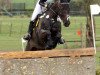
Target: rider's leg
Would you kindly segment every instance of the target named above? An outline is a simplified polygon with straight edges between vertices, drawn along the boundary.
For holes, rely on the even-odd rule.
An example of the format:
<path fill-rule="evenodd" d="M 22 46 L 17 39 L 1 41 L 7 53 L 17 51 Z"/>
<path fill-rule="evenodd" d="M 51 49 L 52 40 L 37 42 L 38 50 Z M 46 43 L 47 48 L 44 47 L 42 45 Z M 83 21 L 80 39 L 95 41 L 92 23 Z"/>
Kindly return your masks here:
<path fill-rule="evenodd" d="M 35 26 L 33 21 L 30 21 L 30 22 L 27 33 L 23 38 L 26 40 L 29 40 L 31 38 L 31 34 L 33 30 L 33 29 Z"/>
<path fill-rule="evenodd" d="M 35 20 L 38 14 L 41 14 L 42 12 L 41 5 L 40 7 L 39 1 L 38 1 L 32 15 L 31 20 L 29 25 L 28 32 L 24 37 L 25 40 L 29 40 L 31 38 L 31 34 L 33 30 L 33 29 L 35 26 L 34 22 L 35 24 Z"/>

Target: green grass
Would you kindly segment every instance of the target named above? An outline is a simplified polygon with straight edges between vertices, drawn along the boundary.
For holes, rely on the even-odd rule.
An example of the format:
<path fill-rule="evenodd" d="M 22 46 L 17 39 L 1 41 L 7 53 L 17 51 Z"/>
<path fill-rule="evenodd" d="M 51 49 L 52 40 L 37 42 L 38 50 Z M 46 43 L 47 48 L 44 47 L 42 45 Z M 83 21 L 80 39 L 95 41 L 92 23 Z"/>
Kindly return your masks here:
<path fill-rule="evenodd" d="M 0 45 L 0 49 L 3 50 L 21 50 L 21 42 L 20 38 L 26 33 L 28 25 L 30 18 L 26 17 L 27 16 L 21 17 L 16 17 L 16 16 L 11 18 L 3 16 L 2 18 L 2 15 L 0 19 L 1 23 L 1 30 L 0 34 L 1 32 L 0 37 L 0 42 L 1 40 Z M 75 38 L 76 40 L 80 39 L 79 35 L 78 37 L 76 33 L 77 29 L 79 29 L 80 25 L 80 23 L 76 23 L 76 28 L 74 28 L 74 26 L 72 25 L 74 25 L 72 21 L 72 23 L 70 27 L 70 28 L 65 28 L 63 25 L 62 33 L 65 39 L 68 40 L 74 40 L 74 38 L 70 38 L 70 36 L 77 37 Z M 59 48 L 63 47 L 62 48 L 64 47 L 61 45 L 57 47 Z M 76 17 L 73 17 L 72 19 L 73 22 L 74 19 Z M 69 44 L 68 44 L 69 46 L 71 45 Z M 72 29 L 70 29 L 71 27 Z M 74 47 L 74 44 L 73 45 Z"/>
<path fill-rule="evenodd" d="M 100 51 L 97 51 L 95 58 L 96 56 L 96 69 L 100 69 Z"/>
<path fill-rule="evenodd" d="M 26 33 L 28 25 L 29 19 L 30 18 L 22 17 L 24 18 L 20 17 L 11 17 L 13 18 L 5 17 L 4 16 L 0 18 L 0 22 L 1 20 L 0 24 L 1 22 L 0 26 L 1 24 L 0 28 L 1 26 L 0 31 L 1 31 L 0 34 L 0 50 L 21 50 L 21 37 L 24 36 L 22 35 Z M 11 26 L 12 24 L 12 28 Z"/>
<path fill-rule="evenodd" d="M 23 35 L 27 32 L 28 26 L 30 19 L 29 17 L 25 16 L 20 16 L 22 17 L 17 16 L 11 17 L 12 18 L 5 16 L 0 16 L 0 50 L 19 50 L 23 49 L 21 47 L 21 37 L 23 37 Z M 76 17 L 71 17 L 71 23 L 70 27 L 66 28 L 67 27 L 62 26 L 62 35 L 66 41 L 77 41 L 75 42 L 67 42 L 67 44 L 65 45 L 58 45 L 57 48 L 65 48 L 67 46 L 69 48 L 79 48 L 81 47 L 81 43 L 82 42 L 77 42 L 78 39 L 80 41 L 81 39 L 81 37 L 77 35 L 77 31 L 80 30 L 81 26 L 84 28 L 85 27 L 85 23 L 86 23 L 85 17 L 81 17 L 80 16 Z M 95 17 L 96 21 L 96 36 L 97 38 L 95 39 L 100 40 L 100 34 L 99 36 L 100 30 L 99 32 L 100 27 L 99 23 L 100 25 L 100 23 L 99 21 L 100 17 Z M 100 41 L 96 41 L 96 46 L 100 47 Z"/>

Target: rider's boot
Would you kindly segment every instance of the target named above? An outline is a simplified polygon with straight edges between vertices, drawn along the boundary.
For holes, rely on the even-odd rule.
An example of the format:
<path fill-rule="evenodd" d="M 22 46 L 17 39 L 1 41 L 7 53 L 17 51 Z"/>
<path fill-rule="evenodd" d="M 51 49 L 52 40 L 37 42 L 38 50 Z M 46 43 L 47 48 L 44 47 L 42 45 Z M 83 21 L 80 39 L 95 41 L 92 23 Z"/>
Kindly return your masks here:
<path fill-rule="evenodd" d="M 28 27 L 28 32 L 23 38 L 23 39 L 28 40 L 31 38 L 31 34 L 33 30 L 33 29 L 35 26 L 34 22 L 32 21 L 30 21 L 29 28 Z"/>

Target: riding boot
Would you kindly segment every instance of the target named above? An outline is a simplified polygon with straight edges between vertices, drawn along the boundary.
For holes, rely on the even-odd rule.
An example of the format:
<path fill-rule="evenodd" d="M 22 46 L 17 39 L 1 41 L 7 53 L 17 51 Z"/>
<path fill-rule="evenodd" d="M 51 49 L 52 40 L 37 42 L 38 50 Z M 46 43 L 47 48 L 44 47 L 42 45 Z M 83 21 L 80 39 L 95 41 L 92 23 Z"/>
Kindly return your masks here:
<path fill-rule="evenodd" d="M 33 29 L 35 26 L 34 22 L 32 21 L 30 21 L 29 28 L 28 29 L 28 33 L 23 37 L 25 40 L 29 40 L 31 38 L 31 34 L 33 30 Z"/>

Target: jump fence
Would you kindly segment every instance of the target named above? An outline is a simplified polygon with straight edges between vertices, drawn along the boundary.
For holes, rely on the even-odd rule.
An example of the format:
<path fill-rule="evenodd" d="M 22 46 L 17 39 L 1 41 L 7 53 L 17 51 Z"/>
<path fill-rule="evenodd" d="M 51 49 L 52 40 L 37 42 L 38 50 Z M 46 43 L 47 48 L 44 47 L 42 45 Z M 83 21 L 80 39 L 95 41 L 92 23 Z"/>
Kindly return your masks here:
<path fill-rule="evenodd" d="M 86 48 L 82 49 L 71 49 L 59 50 L 43 51 L 26 52 L 0 52 L 0 75 L 95 75 L 95 59 L 94 57 L 95 53 L 93 48 Z"/>

